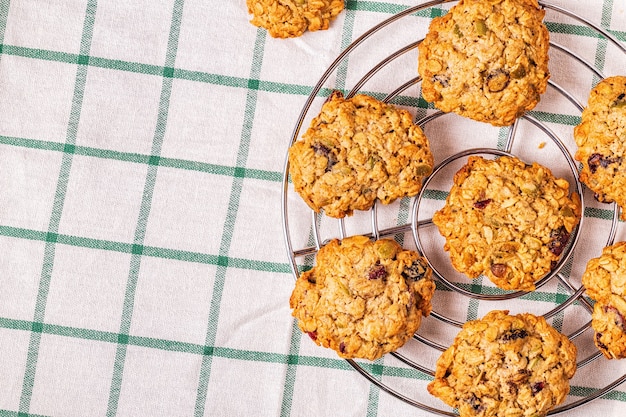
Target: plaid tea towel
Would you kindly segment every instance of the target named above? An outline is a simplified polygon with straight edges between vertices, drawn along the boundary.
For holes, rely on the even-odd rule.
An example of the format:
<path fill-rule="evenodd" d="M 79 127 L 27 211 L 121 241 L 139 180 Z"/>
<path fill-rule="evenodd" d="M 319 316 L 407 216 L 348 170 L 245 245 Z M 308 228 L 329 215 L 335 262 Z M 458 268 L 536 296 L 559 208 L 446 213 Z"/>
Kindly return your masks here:
<path fill-rule="evenodd" d="M 482 146 L 506 149 L 509 130 L 476 125 L 467 130 L 453 114 L 435 118 L 436 110 L 420 98 L 415 42 L 424 37 L 431 19 L 446 13 L 454 2 L 431 2 L 417 11 L 417 1 L 346 0 L 345 9 L 327 29 L 291 39 L 276 39 L 250 24 L 245 1 L 157 0 L 0 0 L 0 416 L 405 416 L 452 415 L 456 413 L 424 390 L 439 351 L 415 339 L 400 353 L 419 362 L 414 367 L 392 354 L 357 368 L 302 336 L 292 318 L 288 302 L 294 280 L 292 269 L 313 266 L 316 239 L 370 232 L 368 215 L 360 212 L 340 226 L 323 216 L 315 220 L 283 176 L 286 153 L 293 136 L 301 134 L 331 89 L 356 90 L 383 98 L 408 83 L 389 99 L 421 120 L 431 117 L 424 129 L 432 138 L 437 163 L 462 150 Z M 516 129 L 512 152 L 534 157 L 567 177 L 569 167 L 561 161 L 573 149 L 571 132 L 590 88 L 602 77 L 626 72 L 626 6 L 621 0 L 546 0 L 546 21 L 553 43 L 550 65 L 553 83 L 540 104 Z M 460 323 L 504 305 L 513 312 L 526 310 L 551 311 L 551 324 L 577 339 L 581 364 L 562 412 L 569 416 L 622 416 L 626 393 L 620 379 L 626 372 L 626 363 L 597 358 L 587 331 L 588 307 L 580 300 L 564 306 L 580 283 L 581 268 L 609 239 L 626 240 L 623 224 L 614 225 L 612 209 L 586 196 L 585 220 L 572 258 L 562 268 L 563 281 L 555 279 L 534 293 L 503 302 L 461 296 L 441 285 L 434 311 Z M 408 246 L 415 246 L 410 225 L 414 217 L 413 200 L 405 199 L 378 211 L 377 224 Z M 425 319 L 420 337 L 449 343 L 454 330 L 442 330 L 437 316 Z M 437 237 L 425 226 L 421 244 L 447 272 Z M 446 185 L 434 181 L 422 199 L 425 212 L 442 203 Z M 489 283 L 477 281 L 463 287 L 480 294 L 491 294 Z M 284 223 L 297 256 L 291 257 L 285 247 Z M 393 55 L 393 62 L 377 67 Z"/>

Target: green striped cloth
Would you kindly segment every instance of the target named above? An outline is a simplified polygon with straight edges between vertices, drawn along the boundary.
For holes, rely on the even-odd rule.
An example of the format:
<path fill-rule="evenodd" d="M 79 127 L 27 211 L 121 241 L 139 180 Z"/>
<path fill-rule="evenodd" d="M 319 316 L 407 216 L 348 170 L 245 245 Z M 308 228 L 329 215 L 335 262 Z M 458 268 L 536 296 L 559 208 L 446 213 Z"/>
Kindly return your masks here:
<path fill-rule="evenodd" d="M 0 416 L 416 416 L 431 415 L 385 392 L 354 371 L 350 364 L 303 337 L 291 317 L 288 301 L 294 282 L 283 238 L 281 211 L 282 169 L 291 134 L 308 95 L 337 55 L 369 28 L 415 5 L 416 1 L 346 1 L 346 9 L 326 31 L 307 33 L 299 39 L 274 39 L 250 24 L 245 1 L 159 0 L 0 0 Z M 331 88 L 349 89 L 383 57 L 424 35 L 432 17 L 444 14 L 450 4 L 414 13 L 351 54 L 332 74 L 312 106 L 308 121 Z M 577 51 L 605 76 L 626 72 L 625 54 L 582 22 L 548 9 L 546 21 L 555 42 Z M 430 376 L 389 356 L 362 366 L 376 379 L 397 387 L 404 395 L 447 413 L 453 411 L 424 391 Z M 626 43 L 626 9 L 622 0 L 552 0 L 610 31 L 622 44 Z M 626 364 L 600 359 L 583 368 L 572 384 L 571 403 L 591 395 L 607 383 L 606 373 L 625 374 Z M 553 78 L 582 103 L 598 76 L 554 53 Z M 530 116 L 550 127 L 572 147 L 571 131 L 580 114 L 553 91 L 554 106 L 538 107 Z M 575 254 L 584 259 L 600 252 L 590 241 L 607 233 L 611 209 L 590 202 L 584 214 L 588 230 Z M 567 416 L 623 416 L 626 391 L 619 385 L 591 403 L 567 412 Z M 407 54 L 403 71 L 384 72 L 361 90 L 381 98 L 416 73 L 416 51 Z M 291 190 L 289 203 L 295 250 L 311 246 L 311 216 Z M 454 117 L 446 115 L 426 130 L 450 136 L 454 151 L 482 143 L 482 126 L 473 131 L 454 130 Z M 513 311 L 540 304 L 552 308 L 569 297 L 564 284 L 554 284 L 509 303 Z M 433 113 L 415 86 L 392 99 L 419 118 Z M 495 304 L 467 298 L 450 312 L 462 321 L 481 316 Z M 410 223 L 411 202 L 401 201 L 379 220 L 394 225 Z M 585 309 L 577 303 L 551 320 L 563 332 L 572 331 L 570 314 L 589 320 Z M 446 189 L 435 183 L 425 196 L 426 205 L 441 204 Z M 582 266 L 568 263 L 563 270 L 578 284 Z M 469 290 L 490 293 L 490 285 L 478 281 L 465 285 Z M 548 165 L 557 151 L 549 143 L 539 157 Z M 440 286 L 436 308 L 455 294 Z M 437 334 L 437 321 L 428 318 L 423 331 Z M 439 163 L 449 143 L 433 145 Z M 498 147 L 504 146 L 507 129 L 496 129 Z M 312 266 L 312 256 L 297 258 L 300 267 Z M 414 356 L 432 365 L 437 353 Z M 520 133 L 532 136 L 532 126 L 520 125 Z M 533 141 L 515 151 L 540 147 Z M 620 227 L 615 238 L 626 239 Z"/>

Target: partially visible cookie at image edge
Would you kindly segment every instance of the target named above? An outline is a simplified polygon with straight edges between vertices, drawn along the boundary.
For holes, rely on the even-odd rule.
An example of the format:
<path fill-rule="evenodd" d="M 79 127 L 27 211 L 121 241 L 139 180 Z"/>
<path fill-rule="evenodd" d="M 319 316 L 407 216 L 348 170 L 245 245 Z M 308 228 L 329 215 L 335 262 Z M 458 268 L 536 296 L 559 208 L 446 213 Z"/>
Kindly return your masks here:
<path fill-rule="evenodd" d="M 301 330 L 317 344 L 335 350 L 341 358 L 361 358 L 373 360 L 404 345 L 418 329 L 423 316 L 430 315 L 431 301 L 435 288 L 432 278 L 432 271 L 425 260 L 416 252 L 403 249 L 397 242 L 387 239 L 373 241 L 363 236 L 353 236 L 342 240 L 334 239 L 321 248 L 316 257 L 316 264 L 312 269 L 301 274 L 290 297 L 290 306 Z"/>
<path fill-rule="evenodd" d="M 251 21 L 253 25 L 267 29 L 271 37 L 280 38 L 299 37 L 306 31 L 327 30 L 331 21 L 344 9 L 344 0 L 246 0 L 248 12 L 254 16 Z"/>

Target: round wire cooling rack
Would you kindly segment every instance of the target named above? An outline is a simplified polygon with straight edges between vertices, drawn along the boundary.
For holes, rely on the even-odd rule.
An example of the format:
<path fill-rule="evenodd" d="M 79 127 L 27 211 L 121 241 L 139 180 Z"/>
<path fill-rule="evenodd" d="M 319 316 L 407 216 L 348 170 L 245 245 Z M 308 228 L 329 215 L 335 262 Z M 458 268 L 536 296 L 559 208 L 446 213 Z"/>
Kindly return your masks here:
<path fill-rule="evenodd" d="M 453 0 L 436 0 L 408 8 L 373 26 L 342 51 L 324 73 L 309 95 L 296 123 L 290 144 L 297 140 L 306 121 L 314 116 L 312 106 L 316 99 L 324 99 L 333 88 L 331 76 L 340 73 L 348 79 L 348 60 L 353 68 L 358 60 L 367 61 L 365 74 L 353 77 L 355 82 L 345 97 L 353 97 L 357 92 L 377 91 L 376 77 L 382 78 L 386 89 L 390 84 L 396 87 L 380 99 L 399 105 L 408 104 L 418 108 L 416 122 L 427 133 L 437 164 L 418 195 L 410 199 L 406 198 L 388 206 L 377 204 L 367 212 L 360 212 L 347 219 L 332 219 L 309 210 L 290 185 L 288 159 L 284 165 L 281 205 L 284 236 L 292 271 L 296 279 L 302 270 L 311 266 L 315 254 L 328 239 L 360 234 L 374 238 L 393 237 L 405 246 L 419 251 L 432 267 L 437 286 L 431 315 L 424 320 L 420 329 L 406 345 L 375 362 L 346 360 L 356 371 L 386 393 L 414 407 L 437 415 L 457 416 L 455 411 L 427 393 L 424 385 L 432 379 L 436 360 L 466 321 L 477 315 L 481 310 L 508 309 L 514 306 L 536 314 L 542 314 L 573 341 L 578 347 L 577 372 L 571 381 L 572 387 L 583 386 L 571 391 L 565 402 L 548 414 L 556 414 L 577 408 L 607 394 L 626 381 L 626 367 L 604 359 L 593 343 L 590 317 L 593 307 L 585 297 L 580 277 L 587 260 L 615 241 L 619 220 L 619 208 L 614 204 L 608 206 L 595 202 L 592 195 L 578 180 L 578 167 L 569 150 L 576 148 L 571 137 L 571 123 L 554 123 L 544 116 L 555 105 L 561 110 L 568 108 L 574 121 L 583 110 L 582 99 L 571 92 L 571 80 L 567 77 L 557 82 L 553 73 L 549 86 L 537 109 L 523 116 L 508 128 L 495 128 L 440 111 L 426 110 L 419 103 L 421 77 L 417 76 L 417 48 L 422 39 L 415 40 L 415 26 L 404 27 L 407 22 L 412 25 L 419 16 L 429 18 L 429 10 L 457 1 Z M 493 157 L 508 155 L 529 161 L 544 158 L 541 150 L 545 147 L 552 149 L 551 155 L 559 155 L 560 160 L 549 159 L 540 162 L 572 184 L 571 191 L 579 194 L 585 213 L 603 213 L 601 224 L 583 215 L 556 267 L 536 284 L 534 293 L 501 290 L 479 278 L 471 282 L 451 267 L 448 255 L 442 250 L 443 242 L 432 222 L 432 213 L 440 206 L 451 183 L 451 177 L 470 155 Z M 601 70 L 580 54 L 551 39 L 550 44 L 550 60 L 577 66 L 591 81 L 605 78 Z M 540 5 L 549 12 L 577 22 L 626 57 L 626 48 L 615 37 L 600 26 L 562 7 L 541 1 Z M 478 146 L 460 148 L 454 139 L 468 130 L 485 130 L 485 141 Z M 391 38 L 385 31 L 391 31 L 394 42 L 381 52 L 379 46 Z M 585 240 L 586 252 L 577 244 L 581 238 Z M 448 126 L 455 123 L 462 125 L 455 130 Z M 397 39 L 400 33 L 410 39 Z M 408 64 L 412 71 L 405 72 Z"/>

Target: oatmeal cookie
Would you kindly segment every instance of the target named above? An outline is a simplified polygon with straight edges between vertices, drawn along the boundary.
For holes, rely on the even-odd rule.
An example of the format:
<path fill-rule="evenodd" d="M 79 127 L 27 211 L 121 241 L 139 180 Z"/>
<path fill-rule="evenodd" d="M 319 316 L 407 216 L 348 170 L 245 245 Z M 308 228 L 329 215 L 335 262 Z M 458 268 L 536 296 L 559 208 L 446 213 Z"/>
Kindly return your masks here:
<path fill-rule="evenodd" d="M 626 220 L 626 152 L 626 76 L 615 76 L 603 80 L 591 90 L 587 107 L 583 110 L 581 122 L 574 130 L 574 137 L 578 148 L 574 158 L 582 163 L 582 169 L 580 173 L 580 181 L 587 185 L 595 194 L 596 200 L 607 203 L 616 202 L 621 208 L 621 220 Z"/>
<path fill-rule="evenodd" d="M 361 94 L 346 100 L 340 91 L 334 91 L 324 105 L 319 115 L 313 119 L 309 128 L 300 140 L 293 144 L 289 151 L 289 170 L 294 187 L 310 208 L 318 213 L 322 208 L 327 216 L 338 218 L 353 214 L 353 210 L 369 210 L 377 199 L 386 205 L 401 197 L 415 195 L 420 191 L 423 178 L 432 172 L 433 158 L 428 141 L 419 126 L 413 124 L 410 112 Z"/>
<path fill-rule="evenodd" d="M 621 359 L 626 358 L 626 302 L 623 297 L 612 295 L 609 302 L 610 303 L 596 302 L 592 316 L 592 327 L 595 332 L 594 343 L 604 356 L 609 359 Z"/>
<path fill-rule="evenodd" d="M 592 317 L 592 327 L 596 332 L 594 341 L 599 350 L 609 359 L 615 358 L 620 359 L 626 357 L 626 242 L 619 242 L 603 249 L 601 256 L 589 260 L 582 278 L 582 282 L 589 296 L 596 301 Z"/>
<path fill-rule="evenodd" d="M 535 289 L 535 283 L 553 269 L 581 217 L 581 201 L 577 193 L 569 194 L 569 185 L 566 179 L 555 178 L 549 169 L 537 163 L 529 165 L 514 157 L 503 156 L 495 160 L 486 159 L 479 156 L 470 156 L 466 165 L 455 174 L 453 184 L 444 206 L 433 215 L 433 221 L 446 241 L 444 248 L 449 253 L 453 267 L 473 279 L 483 274 L 501 289 L 530 291 Z"/>
<path fill-rule="evenodd" d="M 549 77 L 548 60 L 549 33 L 542 20 L 546 12 L 538 6 L 537 0 L 462 0 L 445 15 L 432 20 L 428 33 L 419 47 L 418 71 L 422 79 L 422 93 L 425 99 L 444 112 L 453 112 L 472 119 L 498 126 L 510 125 L 523 113 L 534 108 L 545 91 Z"/>
<path fill-rule="evenodd" d="M 254 16 L 251 21 L 253 25 L 267 29 L 271 37 L 280 38 L 297 37 L 301 35 L 307 30 L 312 31 L 328 29 L 330 23 L 344 8 L 344 0 L 246 0 L 248 12 Z"/>
<path fill-rule="evenodd" d="M 455 338 L 453 344 L 438 358 L 434 379 L 427 387 L 429 392 L 449 405 L 458 409 L 461 417 L 479 416 L 483 417 L 514 416 L 544 416 L 553 408 L 564 401 L 570 389 L 569 382 L 576 370 L 576 347 L 569 339 L 550 326 L 543 317 L 525 313 L 514 316 L 508 315 L 508 311 L 491 311 L 483 319 L 467 322 Z"/>
<path fill-rule="evenodd" d="M 403 249 L 394 240 L 382 239 L 374 242 L 363 236 L 354 236 L 340 240 L 334 239 L 320 249 L 316 257 L 316 266 L 300 275 L 290 298 L 290 305 L 302 331 L 308 334 L 316 344 L 333 349 L 342 358 L 363 358 L 373 360 L 402 346 L 419 328 L 422 317 L 430 314 L 435 285 L 431 278 L 432 272 L 426 261 L 415 252 Z"/>

